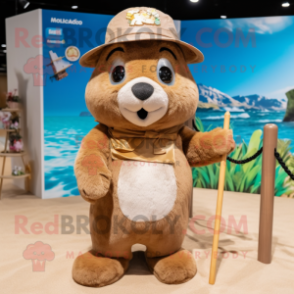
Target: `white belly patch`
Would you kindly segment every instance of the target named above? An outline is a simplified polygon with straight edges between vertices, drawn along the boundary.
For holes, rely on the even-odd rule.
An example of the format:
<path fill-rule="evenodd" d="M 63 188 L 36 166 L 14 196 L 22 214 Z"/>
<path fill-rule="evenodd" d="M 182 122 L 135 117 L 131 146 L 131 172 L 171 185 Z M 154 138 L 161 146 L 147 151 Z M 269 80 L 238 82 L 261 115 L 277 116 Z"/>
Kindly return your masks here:
<path fill-rule="evenodd" d="M 125 216 L 134 221 L 139 222 L 150 220 L 158 220 L 164 218 L 173 209 L 177 194 L 177 188 L 176 179 L 173 166 L 169 164 L 157 163 L 151 163 L 135 161 L 124 161 L 121 167 L 119 175 L 117 193 L 121 210 Z"/>

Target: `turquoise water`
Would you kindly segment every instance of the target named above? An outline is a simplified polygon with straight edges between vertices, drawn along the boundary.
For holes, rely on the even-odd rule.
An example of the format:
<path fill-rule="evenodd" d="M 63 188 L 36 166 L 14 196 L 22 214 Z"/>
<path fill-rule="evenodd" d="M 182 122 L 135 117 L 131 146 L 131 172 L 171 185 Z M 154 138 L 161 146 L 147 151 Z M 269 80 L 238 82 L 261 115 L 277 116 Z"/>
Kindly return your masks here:
<path fill-rule="evenodd" d="M 73 168 L 75 159 L 83 137 L 97 124 L 92 117 L 65 117 L 58 116 L 54 117 L 45 117 L 44 122 L 44 144 L 45 180 L 45 198 L 65 197 L 73 195 L 79 195 L 79 193 Z"/>
<path fill-rule="evenodd" d="M 273 112 L 267 111 L 247 110 L 243 112 L 235 112 L 231 109 L 227 109 L 231 111 L 231 125 L 233 129 L 234 138 L 237 143 L 241 143 L 243 140 L 247 143 L 249 143 L 252 134 L 255 130 L 259 129 L 263 130 L 263 129 L 266 124 L 273 123 L 277 125 L 279 129 L 278 134 L 279 139 L 287 139 L 291 140 L 292 153 L 294 150 L 294 122 L 290 122 L 284 123 L 283 120 L 286 111 L 277 111 Z M 223 122 L 225 110 L 221 111 L 206 110 L 197 110 L 196 117 L 199 117 L 201 119 L 205 129 L 210 126 L 213 128 L 219 127 L 223 127 Z"/>
<path fill-rule="evenodd" d="M 73 195 L 79 195 L 73 168 L 74 163 L 82 138 L 97 124 L 92 117 L 57 116 L 55 117 L 45 116 L 44 122 L 45 158 L 45 198 L 65 197 Z M 235 112 L 231 110 L 231 123 L 233 127 L 235 141 L 240 144 L 243 140 L 248 143 L 253 132 L 257 129 L 263 129 L 264 125 L 268 123 L 274 123 L 278 125 L 279 129 L 279 138 L 292 140 L 291 145 L 294 151 L 294 122 L 288 123 L 283 123 L 284 112 L 265 112 L 257 111 Z M 210 124 L 213 128 L 218 127 L 222 127 L 223 121 L 224 111 L 204 111 L 198 110 L 195 116 L 200 117 L 206 129 Z"/>

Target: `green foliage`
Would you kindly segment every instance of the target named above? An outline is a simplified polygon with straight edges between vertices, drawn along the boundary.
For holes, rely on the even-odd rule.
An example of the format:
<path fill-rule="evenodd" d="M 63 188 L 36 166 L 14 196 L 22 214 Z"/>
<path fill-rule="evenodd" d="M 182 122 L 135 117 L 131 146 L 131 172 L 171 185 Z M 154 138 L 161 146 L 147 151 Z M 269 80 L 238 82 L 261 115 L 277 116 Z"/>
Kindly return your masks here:
<path fill-rule="evenodd" d="M 262 155 L 247 164 L 239 165 L 227 161 L 225 186 L 225 190 L 230 191 L 252 193 L 260 193 L 262 165 Z M 216 189 L 218 188 L 218 182 L 220 165 L 218 163 L 207 166 L 194 168 L 192 170 L 194 187 Z M 231 158 L 238 160 L 246 159 L 256 153 L 263 146 L 262 134 L 262 130 L 256 130 L 252 135 L 248 145 L 243 141 L 230 155 Z M 294 192 L 294 184 L 277 161 L 276 166 L 275 196 L 289 195 Z M 290 140 L 278 140 L 278 151 L 286 164 L 293 173 L 294 169 L 294 158 L 290 151 L 291 149 L 289 146 L 291 142 Z M 210 130 L 211 127 L 205 130 L 200 119 L 196 117 L 196 124 L 198 129 L 202 132 Z"/>

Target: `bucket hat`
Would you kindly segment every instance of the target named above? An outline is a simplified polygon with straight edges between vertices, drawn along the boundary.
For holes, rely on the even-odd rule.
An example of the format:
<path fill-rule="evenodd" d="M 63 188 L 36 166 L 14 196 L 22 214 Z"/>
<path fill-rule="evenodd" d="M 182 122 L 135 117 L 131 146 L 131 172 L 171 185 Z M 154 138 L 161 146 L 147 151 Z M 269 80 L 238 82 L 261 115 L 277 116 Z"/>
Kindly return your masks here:
<path fill-rule="evenodd" d="M 149 40 L 162 40 L 177 43 L 181 48 L 187 63 L 198 63 L 203 61 L 204 57 L 201 51 L 189 44 L 180 40 L 173 20 L 170 16 L 154 8 L 142 7 L 138 7 L 136 8 L 131 8 L 123 10 L 112 18 L 107 27 L 105 39 L 105 43 L 92 49 L 84 54 L 80 59 L 80 65 L 87 67 L 95 67 L 98 58 L 105 47 L 115 43 L 119 43 Z"/>

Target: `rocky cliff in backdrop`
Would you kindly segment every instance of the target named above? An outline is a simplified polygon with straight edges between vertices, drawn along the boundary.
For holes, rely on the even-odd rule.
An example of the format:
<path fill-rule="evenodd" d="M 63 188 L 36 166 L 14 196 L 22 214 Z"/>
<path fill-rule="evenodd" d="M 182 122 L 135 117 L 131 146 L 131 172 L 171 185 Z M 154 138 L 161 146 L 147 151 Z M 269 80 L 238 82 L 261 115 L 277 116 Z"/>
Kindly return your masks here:
<path fill-rule="evenodd" d="M 202 104 L 207 104 L 212 105 L 219 108 L 227 107 L 231 107 L 245 109 L 270 110 L 282 110 L 286 109 L 287 102 L 286 99 L 282 99 L 270 98 L 264 96 L 256 95 L 242 96 L 238 96 L 232 97 L 216 89 L 202 84 L 198 84 L 199 94 L 199 99 Z M 200 103 L 199 108 L 202 108 Z"/>
<path fill-rule="evenodd" d="M 286 95 L 288 99 L 287 108 L 286 113 L 284 119 L 285 122 L 290 121 L 294 121 L 294 89 L 292 90 L 287 92 Z"/>
<path fill-rule="evenodd" d="M 81 112 L 79 116 L 86 117 L 91 117 L 92 116 L 90 112 L 86 111 L 82 111 L 84 112 Z"/>

